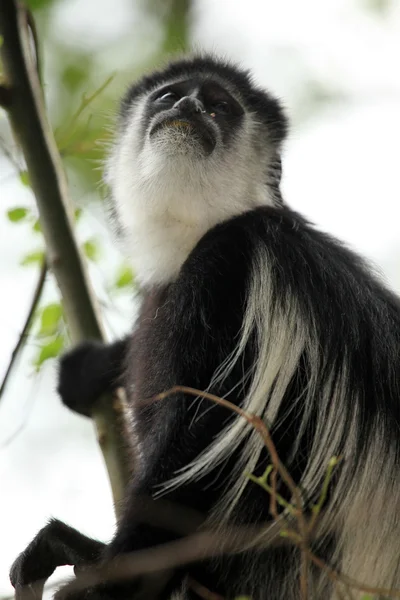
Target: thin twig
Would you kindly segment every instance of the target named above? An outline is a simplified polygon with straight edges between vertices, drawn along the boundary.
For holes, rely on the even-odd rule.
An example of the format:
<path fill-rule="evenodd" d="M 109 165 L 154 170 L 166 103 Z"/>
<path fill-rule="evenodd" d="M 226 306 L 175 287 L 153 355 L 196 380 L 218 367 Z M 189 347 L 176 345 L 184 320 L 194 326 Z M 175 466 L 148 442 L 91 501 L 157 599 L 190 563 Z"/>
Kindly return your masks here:
<path fill-rule="evenodd" d="M 190 589 L 194 591 L 198 596 L 204 600 L 225 600 L 225 598 L 219 594 L 211 591 L 207 588 L 197 581 L 190 577 L 189 577 L 187 582 Z"/>
<path fill-rule="evenodd" d="M 271 515 L 277 520 L 278 516 L 277 502 L 276 497 L 277 499 L 277 471 L 274 467 L 271 472 L 271 484 L 272 492 L 270 495 L 270 505 L 269 510 Z"/>
<path fill-rule="evenodd" d="M 10 360 L 0 387 L 0 402 L 2 398 L 16 362 L 20 353 L 24 346 L 30 331 L 33 322 L 33 318 L 37 307 L 43 292 L 47 273 L 47 265 L 45 259 L 41 266 L 38 280 L 36 284 L 28 312 L 23 327 L 16 344 L 12 352 Z"/>
<path fill-rule="evenodd" d="M 299 580 L 300 584 L 300 596 L 301 600 L 308 600 L 308 594 L 309 586 L 308 582 L 309 578 L 309 560 L 306 551 L 307 545 L 306 547 L 306 542 L 302 542 L 300 545 L 301 554 L 300 559 L 300 576 Z"/>
<path fill-rule="evenodd" d="M 179 392 L 202 397 L 227 408 L 236 413 L 242 417 L 259 432 L 270 454 L 273 465 L 284 481 L 295 499 L 295 505 L 298 510 L 298 516 L 301 517 L 301 511 L 303 504 L 300 492 L 289 472 L 280 460 L 268 429 L 261 418 L 245 411 L 228 400 L 207 392 L 201 391 L 191 387 L 178 385 L 158 395 L 151 400 L 155 401 L 162 400 L 174 393 Z"/>
<path fill-rule="evenodd" d="M 316 556 L 313 552 L 308 549 L 306 551 L 309 558 L 313 563 L 326 573 L 330 580 L 336 584 L 339 583 L 364 593 L 371 594 L 377 596 L 388 596 L 392 598 L 400 598 L 400 590 L 370 586 L 354 579 L 334 569 L 327 564 L 320 558 Z"/>

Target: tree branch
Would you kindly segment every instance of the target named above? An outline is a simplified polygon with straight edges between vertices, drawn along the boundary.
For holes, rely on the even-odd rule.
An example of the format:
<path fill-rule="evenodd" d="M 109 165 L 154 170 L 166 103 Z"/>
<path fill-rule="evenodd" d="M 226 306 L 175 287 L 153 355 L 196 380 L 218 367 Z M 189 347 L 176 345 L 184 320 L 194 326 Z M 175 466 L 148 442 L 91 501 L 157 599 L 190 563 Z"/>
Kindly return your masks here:
<path fill-rule="evenodd" d="M 6 86 L 2 84 L 0 84 L 0 107 L 7 109 L 11 104 L 11 93 L 10 89 Z"/>
<path fill-rule="evenodd" d="M 0 387 L 0 400 L 1 400 L 16 361 L 24 345 L 29 334 L 35 312 L 43 291 L 47 273 L 47 265 L 44 260 L 39 273 L 39 276 L 25 322 L 16 344 L 12 352 L 11 357 Z"/>
<path fill-rule="evenodd" d="M 11 94 L 11 103 L 6 106 L 11 124 L 24 155 L 39 211 L 41 224 L 46 244 L 48 266 L 54 273 L 61 293 L 66 317 L 73 342 L 79 342 L 86 339 L 103 339 L 103 332 L 92 292 L 86 274 L 86 270 L 73 231 L 72 209 L 68 200 L 66 182 L 60 158 L 44 107 L 43 95 L 36 68 L 37 57 L 32 57 L 30 40 L 25 9 L 14 0 L 0 0 L 0 31 L 3 41 L 0 51 L 7 85 Z M 119 415 L 109 397 L 103 397 L 94 409 L 93 416 L 102 441 L 101 446 L 111 483 L 115 505 L 122 497 L 124 488 L 129 476 Z"/>

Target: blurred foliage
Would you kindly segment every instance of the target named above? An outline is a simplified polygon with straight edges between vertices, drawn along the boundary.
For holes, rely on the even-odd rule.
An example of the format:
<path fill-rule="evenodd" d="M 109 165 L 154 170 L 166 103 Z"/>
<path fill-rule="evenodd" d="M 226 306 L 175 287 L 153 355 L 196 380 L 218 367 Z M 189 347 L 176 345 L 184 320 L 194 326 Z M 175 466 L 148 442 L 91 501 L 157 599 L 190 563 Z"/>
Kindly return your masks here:
<path fill-rule="evenodd" d="M 18 208 L 11 209 L 7 211 L 7 216 L 10 221 L 14 223 L 16 223 L 25 220 L 26 217 L 28 213 L 29 209 L 22 207 L 16 207 Z"/>
<path fill-rule="evenodd" d="M 136 0 L 132 5 L 132 12 L 137 15 L 137 30 L 130 32 L 126 38 L 114 40 L 112 46 L 107 39 L 97 53 L 83 39 L 81 44 L 71 44 L 66 28 L 64 39 L 54 33 L 53 18 L 63 4 L 63 0 L 24 0 L 35 19 L 39 42 L 45 95 L 50 119 L 70 185 L 70 195 L 75 208 L 75 222 L 84 217 L 90 203 L 101 200 L 102 166 L 107 146 L 111 142 L 110 124 L 116 109 L 116 102 L 127 85 L 144 71 L 164 59 L 166 55 L 185 50 L 188 44 L 188 18 L 191 0 Z M 64 348 L 67 336 L 61 303 L 53 302 L 37 309 L 34 314 L 33 338 L 38 347 L 33 363 L 38 370 L 46 360 L 57 357 Z M 10 223 L 26 226 L 37 235 L 41 235 L 40 219 L 35 208 L 17 205 L 6 212 Z M 133 53 L 131 64 L 123 63 L 122 69 L 116 61 L 125 57 L 133 37 L 142 42 L 141 22 L 144 26 L 148 20 L 161 32 L 160 39 L 146 40 L 146 51 Z M 133 271 L 122 260 L 107 288 L 107 294 L 133 290 L 135 286 Z M 84 254 L 91 263 L 100 263 L 103 256 L 101 241 L 92 237 L 80 243 Z M 10 149 L 2 144 L 3 153 L 15 167 L 21 186 L 30 188 L 29 174 L 21 164 L 20 156 L 14 157 Z M 34 248 L 21 258 L 21 266 L 40 268 L 45 256 L 44 240 L 41 246 Z M 107 57 L 114 52 L 115 56 L 115 72 L 110 72 L 112 61 L 106 61 L 105 67 L 99 57 Z M 5 120 L 0 122 L 0 134 L 4 132 Z M 94 14 L 93 29 L 97 25 Z"/>
<path fill-rule="evenodd" d="M 38 351 L 34 360 L 35 367 L 39 370 L 45 361 L 58 357 L 65 347 L 66 338 L 65 331 L 66 328 L 63 316 L 62 304 L 53 302 L 48 304 L 37 311 L 37 318 L 39 322 L 39 329 L 35 336 L 39 344 Z"/>
<path fill-rule="evenodd" d="M 109 124 L 111 120 L 110 116 L 115 114 L 116 102 L 124 88 L 145 70 L 161 60 L 165 55 L 184 50 L 188 43 L 188 17 L 190 6 L 189 0 L 136 0 L 132 5 L 132 11 L 138 13 L 141 20 L 155 20 L 163 32 L 161 40 L 153 45 L 150 58 L 147 54 L 143 57 L 138 54 L 134 55 L 128 68 L 120 69 L 116 62 L 115 67 L 118 71 L 118 82 L 113 82 L 115 73 L 109 72 L 99 64 L 99 55 L 113 53 L 113 47 L 106 40 L 99 52 L 94 52 L 90 46 L 86 47 L 84 42 L 77 47 L 71 46 L 67 32 L 64 39 L 54 35 L 52 21 L 55 13 L 63 3 L 62 0 L 27 0 L 26 3 L 31 10 L 36 21 L 44 68 L 45 92 L 52 124 L 55 130 L 56 138 L 67 172 L 78 174 L 83 186 L 92 191 L 101 183 L 101 169 L 97 168 L 104 158 L 105 148 L 110 140 Z M 118 38 L 113 43 L 116 55 L 124 56 L 124 50 Z M 137 31 L 132 31 L 129 37 L 140 36 L 140 26 Z"/>
<path fill-rule="evenodd" d="M 379 15 L 384 16 L 388 13 L 392 6 L 393 0 L 364 0 L 367 9 L 368 9 Z"/>
<path fill-rule="evenodd" d="M 114 286 L 117 289 L 121 289 L 132 286 L 134 282 L 134 277 L 132 269 L 127 265 L 123 265 L 117 270 Z"/>
<path fill-rule="evenodd" d="M 39 9 L 44 9 L 54 4 L 54 0 L 25 0 L 25 3 L 28 8 L 32 11 L 41 10 Z"/>
<path fill-rule="evenodd" d="M 162 15 L 164 26 L 165 35 L 162 50 L 165 54 L 170 54 L 185 50 L 188 46 L 188 17 L 190 6 L 189 0 L 148 0 L 148 8 L 155 14 Z"/>

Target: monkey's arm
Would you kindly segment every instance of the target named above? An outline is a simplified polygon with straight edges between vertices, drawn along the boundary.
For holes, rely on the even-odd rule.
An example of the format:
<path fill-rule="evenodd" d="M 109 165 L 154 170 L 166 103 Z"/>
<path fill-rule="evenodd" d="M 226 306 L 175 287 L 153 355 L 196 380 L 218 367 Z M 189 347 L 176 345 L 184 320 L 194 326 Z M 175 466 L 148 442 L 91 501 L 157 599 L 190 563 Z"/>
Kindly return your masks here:
<path fill-rule="evenodd" d="M 22 587 L 50 577 L 58 566 L 71 565 L 78 568 L 91 563 L 95 563 L 99 559 L 105 545 L 101 542 L 90 538 L 84 535 L 60 521 L 53 519 L 42 529 L 41 529 L 29 545 L 18 557 L 13 564 L 10 571 L 10 580 L 18 595 Z"/>
<path fill-rule="evenodd" d="M 107 345 L 100 342 L 90 341 L 83 343 L 63 356 L 60 362 L 58 384 L 57 389 L 64 404 L 73 411 L 86 416 L 90 416 L 94 403 L 104 392 L 109 392 L 118 387 L 123 372 L 123 368 L 128 342 L 128 337 Z"/>

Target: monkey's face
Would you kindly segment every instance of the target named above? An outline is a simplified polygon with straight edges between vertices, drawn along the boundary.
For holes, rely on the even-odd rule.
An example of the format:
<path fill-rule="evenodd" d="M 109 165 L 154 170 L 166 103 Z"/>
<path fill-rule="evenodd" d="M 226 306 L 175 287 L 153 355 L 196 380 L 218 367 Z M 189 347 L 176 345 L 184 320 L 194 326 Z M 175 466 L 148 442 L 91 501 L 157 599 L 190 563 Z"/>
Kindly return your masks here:
<path fill-rule="evenodd" d="M 178 81 L 165 85 L 151 93 L 146 102 L 143 119 L 144 127 L 144 138 L 148 138 L 153 146 L 164 152 L 177 153 L 194 153 L 198 159 L 209 156 L 219 147 L 227 148 L 242 125 L 244 111 L 239 102 L 225 89 L 218 83 L 209 79 L 191 78 Z"/>
<path fill-rule="evenodd" d="M 258 206 L 274 203 L 281 142 L 286 132 L 286 122 L 278 102 L 267 93 L 253 85 L 247 73 L 227 63 L 209 57 L 183 60 L 171 63 L 167 68 L 144 77 L 130 88 L 122 101 L 114 147 L 107 164 L 106 180 L 110 187 L 119 223 L 129 239 L 137 239 L 139 229 L 157 223 L 166 231 L 175 223 L 187 227 L 193 241 L 215 224 Z"/>

